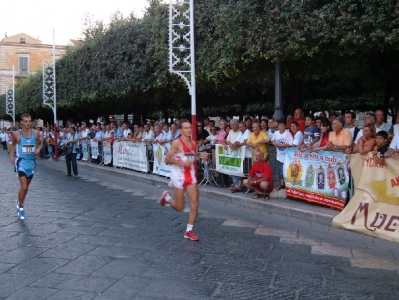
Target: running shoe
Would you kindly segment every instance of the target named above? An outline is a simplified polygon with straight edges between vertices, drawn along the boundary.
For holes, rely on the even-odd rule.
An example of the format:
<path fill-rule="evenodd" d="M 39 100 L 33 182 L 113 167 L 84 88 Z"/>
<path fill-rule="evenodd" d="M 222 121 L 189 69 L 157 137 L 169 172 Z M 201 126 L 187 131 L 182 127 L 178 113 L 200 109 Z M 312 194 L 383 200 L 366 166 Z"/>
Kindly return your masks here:
<path fill-rule="evenodd" d="M 22 207 L 19 211 L 19 218 L 20 220 L 24 220 L 25 218 L 25 212 L 23 208 Z"/>
<path fill-rule="evenodd" d="M 17 212 L 18 217 L 20 212 L 19 204 L 19 200 L 16 200 Z"/>
<path fill-rule="evenodd" d="M 159 200 L 158 199 L 158 203 L 162 206 L 164 206 L 168 203 L 167 202 L 165 198 L 166 197 L 170 194 L 169 193 L 168 191 L 164 191 L 161 196 Z"/>
<path fill-rule="evenodd" d="M 199 237 L 192 231 L 194 230 L 189 230 L 191 231 L 186 231 L 184 234 L 184 238 L 189 239 L 193 241 L 199 241 Z"/>

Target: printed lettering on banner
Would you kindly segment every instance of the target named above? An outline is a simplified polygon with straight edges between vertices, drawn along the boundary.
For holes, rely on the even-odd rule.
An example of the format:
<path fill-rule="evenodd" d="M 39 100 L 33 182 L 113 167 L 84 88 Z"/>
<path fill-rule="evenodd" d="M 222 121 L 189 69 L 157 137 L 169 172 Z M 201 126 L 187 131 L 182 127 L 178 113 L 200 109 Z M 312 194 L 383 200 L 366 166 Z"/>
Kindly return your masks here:
<path fill-rule="evenodd" d="M 233 149 L 228 146 L 226 150 L 223 145 L 216 145 L 215 153 L 216 155 L 216 170 L 221 173 L 240 177 L 244 177 L 244 171 L 243 166 L 244 168 L 245 150 L 246 146 L 240 147 Z"/>
<path fill-rule="evenodd" d="M 295 148 L 289 148 L 286 153 L 283 169 L 287 196 L 303 200 L 320 204 L 342 210 L 345 204 L 349 191 L 349 172 L 350 156 L 344 153 L 327 151 L 311 152 L 310 151 L 302 152 Z"/>
<path fill-rule="evenodd" d="M 122 167 L 139 171 L 144 172 L 149 172 L 146 147 L 145 143 L 139 142 L 135 143 L 127 141 L 116 141 L 113 145 L 113 165 L 116 167 Z"/>
<path fill-rule="evenodd" d="M 370 152 L 366 155 L 354 154 L 351 160 L 352 175 L 355 183 L 355 193 L 343 211 L 333 219 L 333 226 L 351 230 L 392 241 L 399 242 L 399 157 L 393 157 L 385 160 L 384 164 L 378 164 Z"/>

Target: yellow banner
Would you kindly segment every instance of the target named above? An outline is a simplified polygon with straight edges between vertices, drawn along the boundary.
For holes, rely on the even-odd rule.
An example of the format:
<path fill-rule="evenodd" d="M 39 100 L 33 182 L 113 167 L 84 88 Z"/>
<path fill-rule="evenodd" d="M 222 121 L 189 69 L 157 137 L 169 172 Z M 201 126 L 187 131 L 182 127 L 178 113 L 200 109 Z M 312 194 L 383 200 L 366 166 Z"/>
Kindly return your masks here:
<path fill-rule="evenodd" d="M 399 156 L 388 159 L 381 165 L 377 163 L 370 153 L 366 155 L 354 154 L 351 158 L 351 169 L 353 178 L 355 185 L 355 194 L 342 212 L 333 219 L 333 226 L 336 227 L 348 229 L 392 241 L 399 242 Z"/>

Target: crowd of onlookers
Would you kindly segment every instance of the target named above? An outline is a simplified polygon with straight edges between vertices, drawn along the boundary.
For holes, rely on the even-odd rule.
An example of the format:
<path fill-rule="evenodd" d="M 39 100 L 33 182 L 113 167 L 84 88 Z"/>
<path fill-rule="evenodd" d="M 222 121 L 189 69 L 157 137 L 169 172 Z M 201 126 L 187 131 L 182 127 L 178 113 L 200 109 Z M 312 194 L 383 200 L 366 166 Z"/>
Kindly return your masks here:
<path fill-rule="evenodd" d="M 269 160 L 269 145 L 273 144 L 276 148 L 276 157 L 280 181 L 278 189 L 285 188 L 284 180 L 282 175 L 285 153 L 289 147 L 297 147 L 301 151 L 316 151 L 323 150 L 365 154 L 371 152 L 379 164 L 385 159 L 392 157 L 399 148 L 399 111 L 393 119 L 392 125 L 384 122 L 385 118 L 383 110 L 365 113 L 364 125 L 360 128 L 355 125 L 356 115 L 353 111 L 342 114 L 331 113 L 328 117 L 325 112 L 304 115 L 302 108 L 298 108 L 284 120 L 276 120 L 272 118 L 265 118 L 247 117 L 241 121 L 234 119 L 229 120 L 221 119 L 216 122 L 207 117 L 197 121 L 193 128 L 197 134 L 197 143 L 199 151 L 210 151 L 215 144 L 222 144 L 226 147 L 237 148 L 245 145 L 252 149 L 249 155 L 254 157 L 259 150 L 262 154 L 264 162 Z M 58 142 L 59 154 L 63 156 L 66 142 L 71 136 L 71 127 L 81 144 L 90 140 L 98 141 L 100 146 L 103 141 L 120 141 L 145 142 L 149 145 L 170 143 L 180 136 L 180 120 L 176 119 L 171 125 L 161 121 L 155 122 L 147 119 L 146 124 L 130 126 L 127 122 L 116 121 L 109 124 L 92 124 L 88 127 L 83 123 L 77 126 L 73 124 L 69 127 L 57 127 L 58 138 L 56 142 L 52 126 L 37 128 L 44 145 L 40 158 L 51 158 L 54 154 L 54 145 Z M 229 187 L 233 193 L 243 190 L 243 178 L 230 177 L 222 174 L 224 187 Z M 11 131 L 3 129 L 0 138 L 5 151 L 11 136 Z"/>

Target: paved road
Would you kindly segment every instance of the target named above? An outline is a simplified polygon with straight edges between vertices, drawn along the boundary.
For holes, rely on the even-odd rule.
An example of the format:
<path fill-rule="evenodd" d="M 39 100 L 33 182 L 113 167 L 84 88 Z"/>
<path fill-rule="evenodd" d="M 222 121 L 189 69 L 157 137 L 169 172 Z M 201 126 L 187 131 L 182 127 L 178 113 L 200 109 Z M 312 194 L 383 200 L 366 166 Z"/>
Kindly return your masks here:
<path fill-rule="evenodd" d="M 25 208 L 27 216 L 25 221 L 18 221 L 14 205 L 18 183 L 6 153 L 1 151 L 0 156 L 2 188 L 3 194 L 0 201 L 0 299 L 295 299 L 399 299 L 399 255 L 398 244 L 314 223 L 243 207 L 223 201 L 201 197 L 200 214 L 194 228 L 201 240 L 197 242 L 185 240 L 183 234 L 187 220 L 187 212 L 177 213 L 169 207 L 160 207 L 156 201 L 163 188 L 111 175 L 98 169 L 79 165 L 81 178 L 65 178 L 65 163 L 40 160 L 27 198 Z"/>

